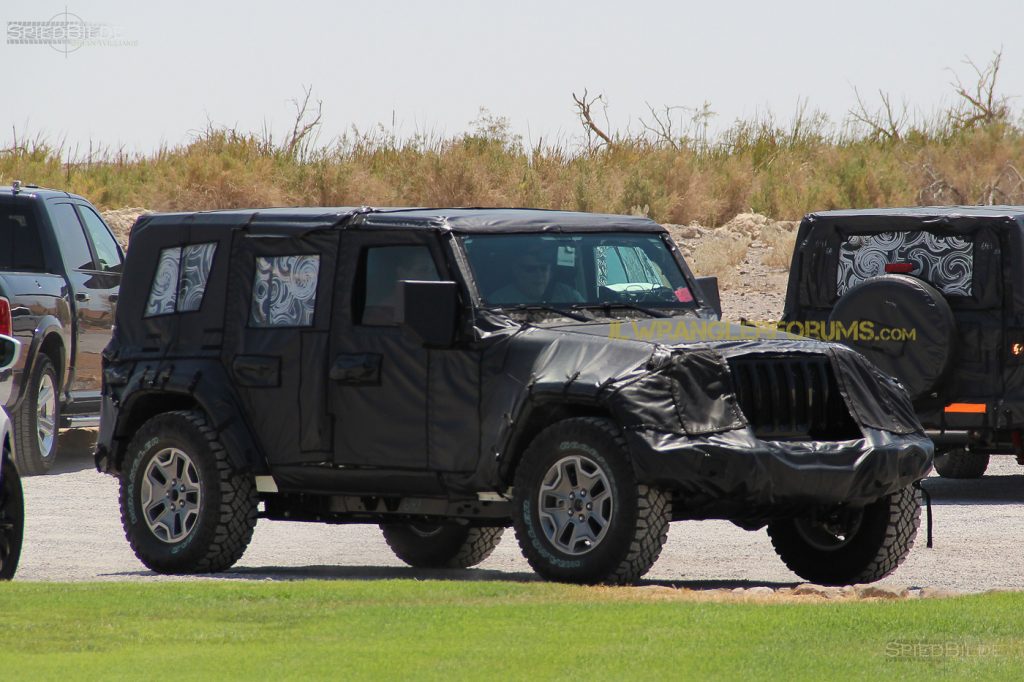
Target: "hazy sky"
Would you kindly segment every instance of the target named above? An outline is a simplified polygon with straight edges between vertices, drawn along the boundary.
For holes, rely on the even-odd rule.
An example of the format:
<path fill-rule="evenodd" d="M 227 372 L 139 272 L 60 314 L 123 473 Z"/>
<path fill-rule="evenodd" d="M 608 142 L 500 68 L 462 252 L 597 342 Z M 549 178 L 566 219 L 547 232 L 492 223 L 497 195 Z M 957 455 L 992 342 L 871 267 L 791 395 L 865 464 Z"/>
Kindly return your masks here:
<path fill-rule="evenodd" d="M 0 24 L 6 28 L 0 54 L 4 76 L 0 104 L 0 149 L 10 143 L 11 126 L 80 144 L 97 143 L 137 150 L 185 142 L 208 121 L 255 131 L 267 124 L 280 133 L 291 125 L 291 100 L 309 85 L 324 104 L 323 140 L 356 125 L 365 128 L 382 122 L 405 136 L 421 130 L 452 135 L 467 129 L 481 106 L 510 119 L 514 129 L 530 139 L 564 140 L 581 133 L 570 99 L 573 91 L 605 94 L 612 127 L 623 129 L 648 112 L 645 104 L 694 106 L 710 100 L 718 125 L 768 109 L 787 120 L 801 97 L 838 119 L 854 104 L 854 85 L 874 103 L 879 88 L 928 112 L 951 98 L 951 66 L 966 78 L 965 55 L 984 64 L 1000 46 L 1004 51 L 1001 91 L 1024 96 L 1024 48 L 1018 36 L 1024 21 L 1024 2 L 988 0 L 970 2 L 875 0 L 700 3 L 623 0 L 489 2 L 378 0 L 374 2 L 195 2 L 159 3 L 117 0 L 4 2 L 0 6 Z M 44 21 L 66 9 L 85 21 L 116 25 L 131 47 L 85 47 L 66 55 L 47 45 L 9 44 L 12 21 Z"/>

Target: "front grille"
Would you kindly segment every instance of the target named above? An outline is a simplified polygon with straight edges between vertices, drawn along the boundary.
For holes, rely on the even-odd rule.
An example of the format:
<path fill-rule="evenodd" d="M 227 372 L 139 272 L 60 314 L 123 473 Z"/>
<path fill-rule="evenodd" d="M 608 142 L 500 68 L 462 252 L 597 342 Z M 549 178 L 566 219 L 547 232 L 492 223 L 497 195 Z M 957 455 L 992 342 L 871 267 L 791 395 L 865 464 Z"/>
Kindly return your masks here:
<path fill-rule="evenodd" d="M 730 358 L 729 362 L 740 406 L 756 436 L 766 440 L 816 440 L 833 441 L 859 438 L 862 434 L 851 418 L 845 402 L 839 391 L 829 360 L 823 355 L 750 355 Z"/>

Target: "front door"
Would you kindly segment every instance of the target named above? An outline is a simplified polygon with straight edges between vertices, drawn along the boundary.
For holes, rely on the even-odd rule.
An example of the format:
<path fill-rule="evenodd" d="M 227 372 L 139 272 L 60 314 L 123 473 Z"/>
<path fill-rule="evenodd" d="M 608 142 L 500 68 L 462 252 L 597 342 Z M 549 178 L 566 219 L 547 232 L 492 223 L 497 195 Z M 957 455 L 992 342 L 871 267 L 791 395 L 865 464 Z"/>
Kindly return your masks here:
<path fill-rule="evenodd" d="M 436 234 L 407 231 L 391 232 L 347 231 L 342 238 L 336 291 L 341 292 L 335 301 L 334 326 L 331 338 L 329 377 L 330 404 L 334 425 L 334 463 L 380 468 L 427 469 L 428 465 L 428 367 L 431 353 L 405 329 L 395 325 L 394 313 L 399 280 L 437 280 L 446 274 Z"/>

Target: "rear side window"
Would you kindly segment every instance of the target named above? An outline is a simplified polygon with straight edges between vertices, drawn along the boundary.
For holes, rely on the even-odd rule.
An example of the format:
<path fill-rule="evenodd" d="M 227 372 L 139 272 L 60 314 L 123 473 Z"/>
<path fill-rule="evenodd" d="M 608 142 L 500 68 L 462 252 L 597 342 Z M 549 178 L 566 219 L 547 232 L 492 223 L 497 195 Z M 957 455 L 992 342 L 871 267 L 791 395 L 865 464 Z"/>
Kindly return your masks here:
<path fill-rule="evenodd" d="M 94 265 L 92 253 L 83 231 L 82 226 L 72 205 L 67 203 L 51 205 L 51 214 L 55 222 L 55 232 L 59 247 L 65 266 L 69 270 L 94 270 Z"/>
<path fill-rule="evenodd" d="M 39 231 L 33 213 L 26 208 L 21 209 L 0 205 L 0 267 L 10 270 L 33 271 L 46 270 Z"/>
<path fill-rule="evenodd" d="M 149 317 L 177 312 L 189 312 L 199 310 L 201 305 L 216 249 L 216 243 L 207 243 L 162 249 L 152 284 L 145 315 Z"/>
<path fill-rule="evenodd" d="M 973 243 L 968 237 L 938 235 L 924 231 L 911 232 L 890 232 L 865 235 L 850 235 L 840 246 L 837 280 L 837 294 L 841 296 L 848 290 L 867 279 L 884 274 L 887 264 L 909 264 L 913 268 L 907 273 L 926 281 L 944 294 L 956 296 L 972 296 L 974 262 Z"/>
<path fill-rule="evenodd" d="M 250 322 L 253 327 L 306 327 L 313 326 L 320 260 L 318 254 L 256 257 L 256 272 L 254 278 Z"/>

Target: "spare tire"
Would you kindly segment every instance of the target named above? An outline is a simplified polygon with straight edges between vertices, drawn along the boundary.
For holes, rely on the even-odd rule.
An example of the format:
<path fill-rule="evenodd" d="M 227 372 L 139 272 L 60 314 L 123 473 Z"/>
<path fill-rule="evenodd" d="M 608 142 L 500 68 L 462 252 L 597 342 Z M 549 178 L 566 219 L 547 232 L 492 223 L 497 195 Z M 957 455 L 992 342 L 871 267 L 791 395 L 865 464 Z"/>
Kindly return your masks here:
<path fill-rule="evenodd" d="M 862 353 L 882 371 L 901 380 L 913 401 L 935 391 L 949 372 L 955 351 L 956 323 L 948 302 L 938 290 L 920 279 L 900 274 L 886 274 L 865 281 L 846 292 L 834 306 L 829 319 L 831 331 L 837 331 L 835 323 L 840 323 L 847 332 L 855 324 L 857 333 L 848 333 L 834 338 Z M 899 334 L 886 334 L 886 330 L 906 330 L 913 338 L 895 338 Z"/>

